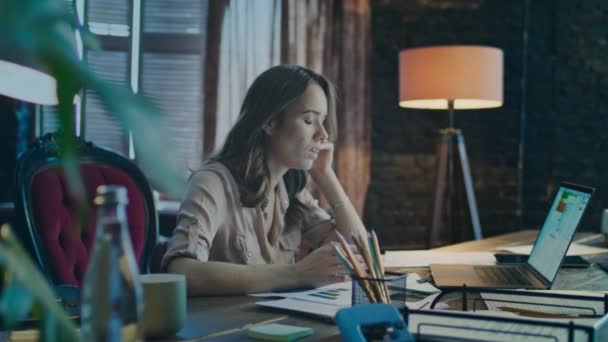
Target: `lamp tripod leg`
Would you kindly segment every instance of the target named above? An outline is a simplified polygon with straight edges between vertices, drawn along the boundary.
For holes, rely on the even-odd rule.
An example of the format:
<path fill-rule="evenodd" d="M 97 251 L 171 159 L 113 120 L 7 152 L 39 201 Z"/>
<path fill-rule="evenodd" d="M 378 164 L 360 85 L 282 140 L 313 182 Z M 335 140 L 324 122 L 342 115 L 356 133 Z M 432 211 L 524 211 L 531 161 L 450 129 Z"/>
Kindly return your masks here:
<path fill-rule="evenodd" d="M 432 248 L 438 245 L 441 241 L 439 237 L 445 222 L 447 228 L 446 232 L 455 238 L 459 235 L 457 229 L 463 229 L 461 225 L 466 223 L 457 219 L 461 208 L 454 189 L 464 187 L 466 198 L 461 199 L 467 204 L 474 239 L 478 240 L 483 238 L 477 206 L 464 138 L 459 130 L 453 129 L 442 131 L 441 139 L 436 148 L 436 173 L 434 193 L 431 226 L 428 234 L 427 247 Z M 448 174 L 450 163 L 453 170 Z M 458 166 L 461 173 L 455 171 Z"/>
<path fill-rule="evenodd" d="M 474 192 L 473 185 L 464 138 L 461 132 L 458 132 L 456 136 L 457 141 L 458 155 L 460 162 L 466 196 L 475 240 L 479 240 L 483 238 L 482 232 L 480 224 L 476 200 Z"/>
<path fill-rule="evenodd" d="M 436 147 L 436 170 L 432 217 L 431 228 L 428 235 L 427 243 L 427 247 L 431 248 L 437 245 L 439 241 L 439 234 L 441 229 L 444 213 L 444 208 L 443 208 L 447 187 L 448 155 L 448 144 L 445 136 L 442 135 L 441 140 Z"/>

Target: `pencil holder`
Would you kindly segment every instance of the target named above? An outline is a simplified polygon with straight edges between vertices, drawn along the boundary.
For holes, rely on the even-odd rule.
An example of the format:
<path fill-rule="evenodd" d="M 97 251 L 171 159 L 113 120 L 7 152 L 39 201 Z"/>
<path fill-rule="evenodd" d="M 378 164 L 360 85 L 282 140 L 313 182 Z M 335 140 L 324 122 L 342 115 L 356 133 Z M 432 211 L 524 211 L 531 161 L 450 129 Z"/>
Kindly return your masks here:
<path fill-rule="evenodd" d="M 407 296 L 407 275 L 400 276 L 383 279 L 373 278 L 366 278 L 352 277 L 352 298 L 351 302 L 352 306 L 363 304 L 376 303 L 389 303 L 400 309 L 405 307 Z"/>

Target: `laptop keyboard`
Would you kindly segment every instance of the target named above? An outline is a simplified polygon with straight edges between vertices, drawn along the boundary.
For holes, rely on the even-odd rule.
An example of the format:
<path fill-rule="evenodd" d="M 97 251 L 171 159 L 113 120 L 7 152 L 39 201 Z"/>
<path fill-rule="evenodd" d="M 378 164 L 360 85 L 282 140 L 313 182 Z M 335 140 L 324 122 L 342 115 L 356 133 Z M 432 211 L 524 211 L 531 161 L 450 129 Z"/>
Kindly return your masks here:
<path fill-rule="evenodd" d="M 512 284 L 531 285 L 530 281 L 525 278 L 521 272 L 517 267 L 504 267 L 482 266 L 475 266 L 474 270 L 479 277 L 487 284 L 494 284 L 498 285 L 505 284 Z"/>

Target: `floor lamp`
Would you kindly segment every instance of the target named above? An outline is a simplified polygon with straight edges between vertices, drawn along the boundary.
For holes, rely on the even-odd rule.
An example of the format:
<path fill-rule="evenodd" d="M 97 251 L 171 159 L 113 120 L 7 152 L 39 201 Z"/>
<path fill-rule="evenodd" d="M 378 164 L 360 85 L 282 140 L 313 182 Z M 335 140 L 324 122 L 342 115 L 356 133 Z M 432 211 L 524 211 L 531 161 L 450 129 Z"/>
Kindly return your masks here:
<path fill-rule="evenodd" d="M 43 105 L 56 105 L 58 102 L 56 94 L 56 90 L 57 86 L 54 78 L 40 71 L 4 60 L 0 60 L 0 75 L 3 75 L 0 79 L 0 94 L 23 101 Z"/>
<path fill-rule="evenodd" d="M 457 227 L 456 220 L 460 203 L 456 197 L 457 185 L 464 187 L 464 201 L 467 205 L 474 239 L 482 239 L 482 233 L 464 139 L 461 131 L 454 126 L 455 110 L 490 108 L 500 107 L 503 102 L 503 52 L 499 48 L 480 46 L 452 45 L 415 48 L 402 50 L 399 55 L 399 106 L 407 108 L 448 110 L 449 127 L 441 129 L 436 151 L 437 170 L 436 175 L 431 225 L 427 243 L 429 247 L 433 247 L 440 241 L 439 233 L 445 219 L 449 234 L 453 236 L 461 235 L 463 227 Z"/>

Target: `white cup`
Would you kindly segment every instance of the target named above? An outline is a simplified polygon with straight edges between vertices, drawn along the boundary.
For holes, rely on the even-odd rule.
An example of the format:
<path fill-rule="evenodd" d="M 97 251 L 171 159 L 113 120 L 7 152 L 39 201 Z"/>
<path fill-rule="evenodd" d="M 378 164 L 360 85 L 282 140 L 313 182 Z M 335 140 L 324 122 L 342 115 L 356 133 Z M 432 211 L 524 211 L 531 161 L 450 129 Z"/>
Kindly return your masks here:
<path fill-rule="evenodd" d="M 187 314 L 187 304 L 186 281 L 185 276 L 178 274 L 158 273 L 140 275 L 144 296 L 144 303 L 143 322 L 145 335 L 149 337 L 165 337 L 174 336 L 183 326 L 185 322 Z"/>

